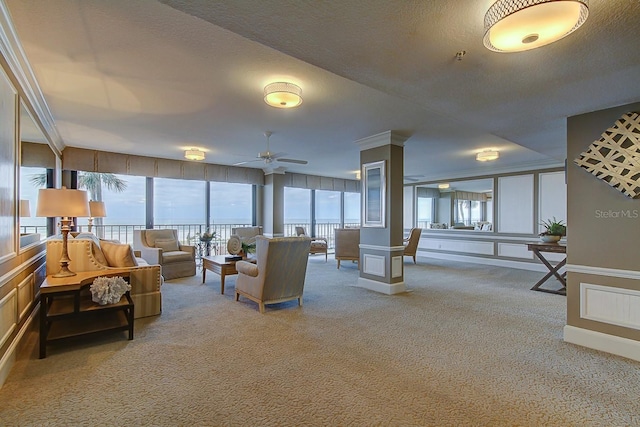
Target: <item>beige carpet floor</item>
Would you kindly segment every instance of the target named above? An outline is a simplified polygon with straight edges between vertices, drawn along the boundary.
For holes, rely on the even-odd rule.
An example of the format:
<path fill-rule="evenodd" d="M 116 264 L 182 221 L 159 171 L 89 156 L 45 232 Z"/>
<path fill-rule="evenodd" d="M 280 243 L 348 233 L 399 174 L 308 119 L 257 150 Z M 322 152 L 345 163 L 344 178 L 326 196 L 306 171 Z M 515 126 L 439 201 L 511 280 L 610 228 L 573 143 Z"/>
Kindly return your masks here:
<path fill-rule="evenodd" d="M 36 332 L 31 335 L 0 394 L 0 426 L 539 426 L 640 426 L 640 363 L 565 343 L 561 340 L 566 313 L 566 298 L 528 290 L 542 273 L 421 258 L 418 265 L 405 261 L 405 280 L 412 291 L 391 297 L 353 286 L 359 274 L 354 265 L 346 262 L 338 272 L 332 259 L 325 265 L 323 256 L 310 257 L 303 308 L 298 308 L 295 301 L 268 307 L 266 314 L 260 315 L 255 304 L 247 300 L 233 301 L 235 278 L 228 278 L 225 296 L 219 293 L 219 276 L 210 273 L 204 286 L 198 277 L 168 281 L 163 288 L 163 315 L 136 321 L 134 341 L 128 341 L 124 333 L 62 346 L 50 346 L 47 359 L 37 359 Z"/>

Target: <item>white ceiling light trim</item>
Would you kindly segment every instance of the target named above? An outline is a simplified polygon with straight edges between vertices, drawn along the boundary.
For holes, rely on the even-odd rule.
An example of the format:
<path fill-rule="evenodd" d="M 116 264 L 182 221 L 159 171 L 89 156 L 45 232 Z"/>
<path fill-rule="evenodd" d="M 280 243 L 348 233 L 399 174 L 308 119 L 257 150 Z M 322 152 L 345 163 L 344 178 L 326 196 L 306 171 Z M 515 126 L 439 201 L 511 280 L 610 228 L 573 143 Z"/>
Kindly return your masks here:
<path fill-rule="evenodd" d="M 192 148 L 185 151 L 184 157 L 189 160 L 201 161 L 205 159 L 205 153 L 202 151 L 196 148 Z"/>
<path fill-rule="evenodd" d="M 485 162 L 487 161 L 491 161 L 495 160 L 499 158 L 499 151 L 495 150 L 484 150 L 481 152 L 477 153 L 476 158 L 477 161 Z"/>
<path fill-rule="evenodd" d="M 264 87 L 264 100 L 269 105 L 278 108 L 293 108 L 299 106 L 302 102 L 302 89 L 298 86 L 292 83 L 284 82 L 274 82 Z"/>
<path fill-rule="evenodd" d="M 485 33 L 484 38 L 484 44 L 488 49 L 498 52 L 517 52 L 524 51 L 547 45 L 563 38 L 579 28 L 586 20 L 589 14 L 588 0 L 497 0 L 488 10 L 485 15 L 484 22 Z"/>

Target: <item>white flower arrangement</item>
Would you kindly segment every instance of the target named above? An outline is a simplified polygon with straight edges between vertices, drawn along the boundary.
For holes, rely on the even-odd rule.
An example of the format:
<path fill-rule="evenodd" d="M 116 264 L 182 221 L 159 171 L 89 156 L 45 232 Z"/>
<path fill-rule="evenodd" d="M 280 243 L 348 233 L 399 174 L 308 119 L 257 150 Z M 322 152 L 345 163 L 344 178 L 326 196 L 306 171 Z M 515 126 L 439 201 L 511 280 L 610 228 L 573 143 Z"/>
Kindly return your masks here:
<path fill-rule="evenodd" d="M 131 290 L 131 285 L 118 275 L 114 277 L 99 277 L 95 279 L 90 287 L 90 290 L 92 294 L 92 301 L 93 301 L 101 305 L 112 304 L 119 302 L 121 298 L 126 292 Z"/>

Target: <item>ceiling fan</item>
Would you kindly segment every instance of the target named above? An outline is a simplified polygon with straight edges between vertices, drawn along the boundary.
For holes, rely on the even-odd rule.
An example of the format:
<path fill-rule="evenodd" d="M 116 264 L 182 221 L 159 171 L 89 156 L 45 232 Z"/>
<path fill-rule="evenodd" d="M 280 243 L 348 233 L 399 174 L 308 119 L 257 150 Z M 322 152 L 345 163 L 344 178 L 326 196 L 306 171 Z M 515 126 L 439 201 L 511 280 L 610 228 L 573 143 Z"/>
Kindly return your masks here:
<path fill-rule="evenodd" d="M 274 162 L 274 161 L 299 164 L 305 165 L 309 162 L 305 160 L 294 159 L 281 157 L 286 153 L 275 153 L 270 151 L 270 137 L 273 133 L 267 130 L 264 134 L 266 138 L 267 142 L 266 151 L 259 152 L 255 160 L 246 161 L 235 163 L 234 166 L 242 165 L 248 163 L 252 162 L 261 161 L 268 165 Z"/>

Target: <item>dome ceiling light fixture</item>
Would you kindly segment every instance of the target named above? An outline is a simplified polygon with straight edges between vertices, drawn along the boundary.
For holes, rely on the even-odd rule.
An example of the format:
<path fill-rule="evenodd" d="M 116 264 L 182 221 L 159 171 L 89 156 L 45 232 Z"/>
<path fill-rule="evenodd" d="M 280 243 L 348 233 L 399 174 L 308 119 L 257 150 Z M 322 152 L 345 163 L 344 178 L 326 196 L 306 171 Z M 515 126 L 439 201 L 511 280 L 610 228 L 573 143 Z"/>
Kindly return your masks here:
<path fill-rule="evenodd" d="M 264 87 L 264 100 L 267 104 L 276 108 L 293 108 L 299 106 L 302 102 L 302 89 L 298 86 L 292 83 L 284 82 L 274 82 Z"/>
<path fill-rule="evenodd" d="M 448 183 L 440 183 L 439 185 L 438 183 L 438 188 L 441 189 L 448 189 L 450 188 L 450 184 Z"/>
<path fill-rule="evenodd" d="M 200 161 L 204 160 L 205 158 L 205 153 L 199 149 L 197 148 L 191 148 L 187 150 L 186 150 L 184 154 L 184 157 L 189 160 Z"/>
<path fill-rule="evenodd" d="M 589 14 L 588 0 L 497 0 L 486 12 L 484 20 L 484 44 L 488 49 L 498 52 L 520 52 L 540 47 L 554 42 L 563 38 L 579 28 L 586 20 Z"/>
<path fill-rule="evenodd" d="M 476 154 L 476 160 L 482 162 L 491 161 L 495 160 L 499 158 L 499 151 L 491 149 L 487 149 L 480 152 Z"/>

